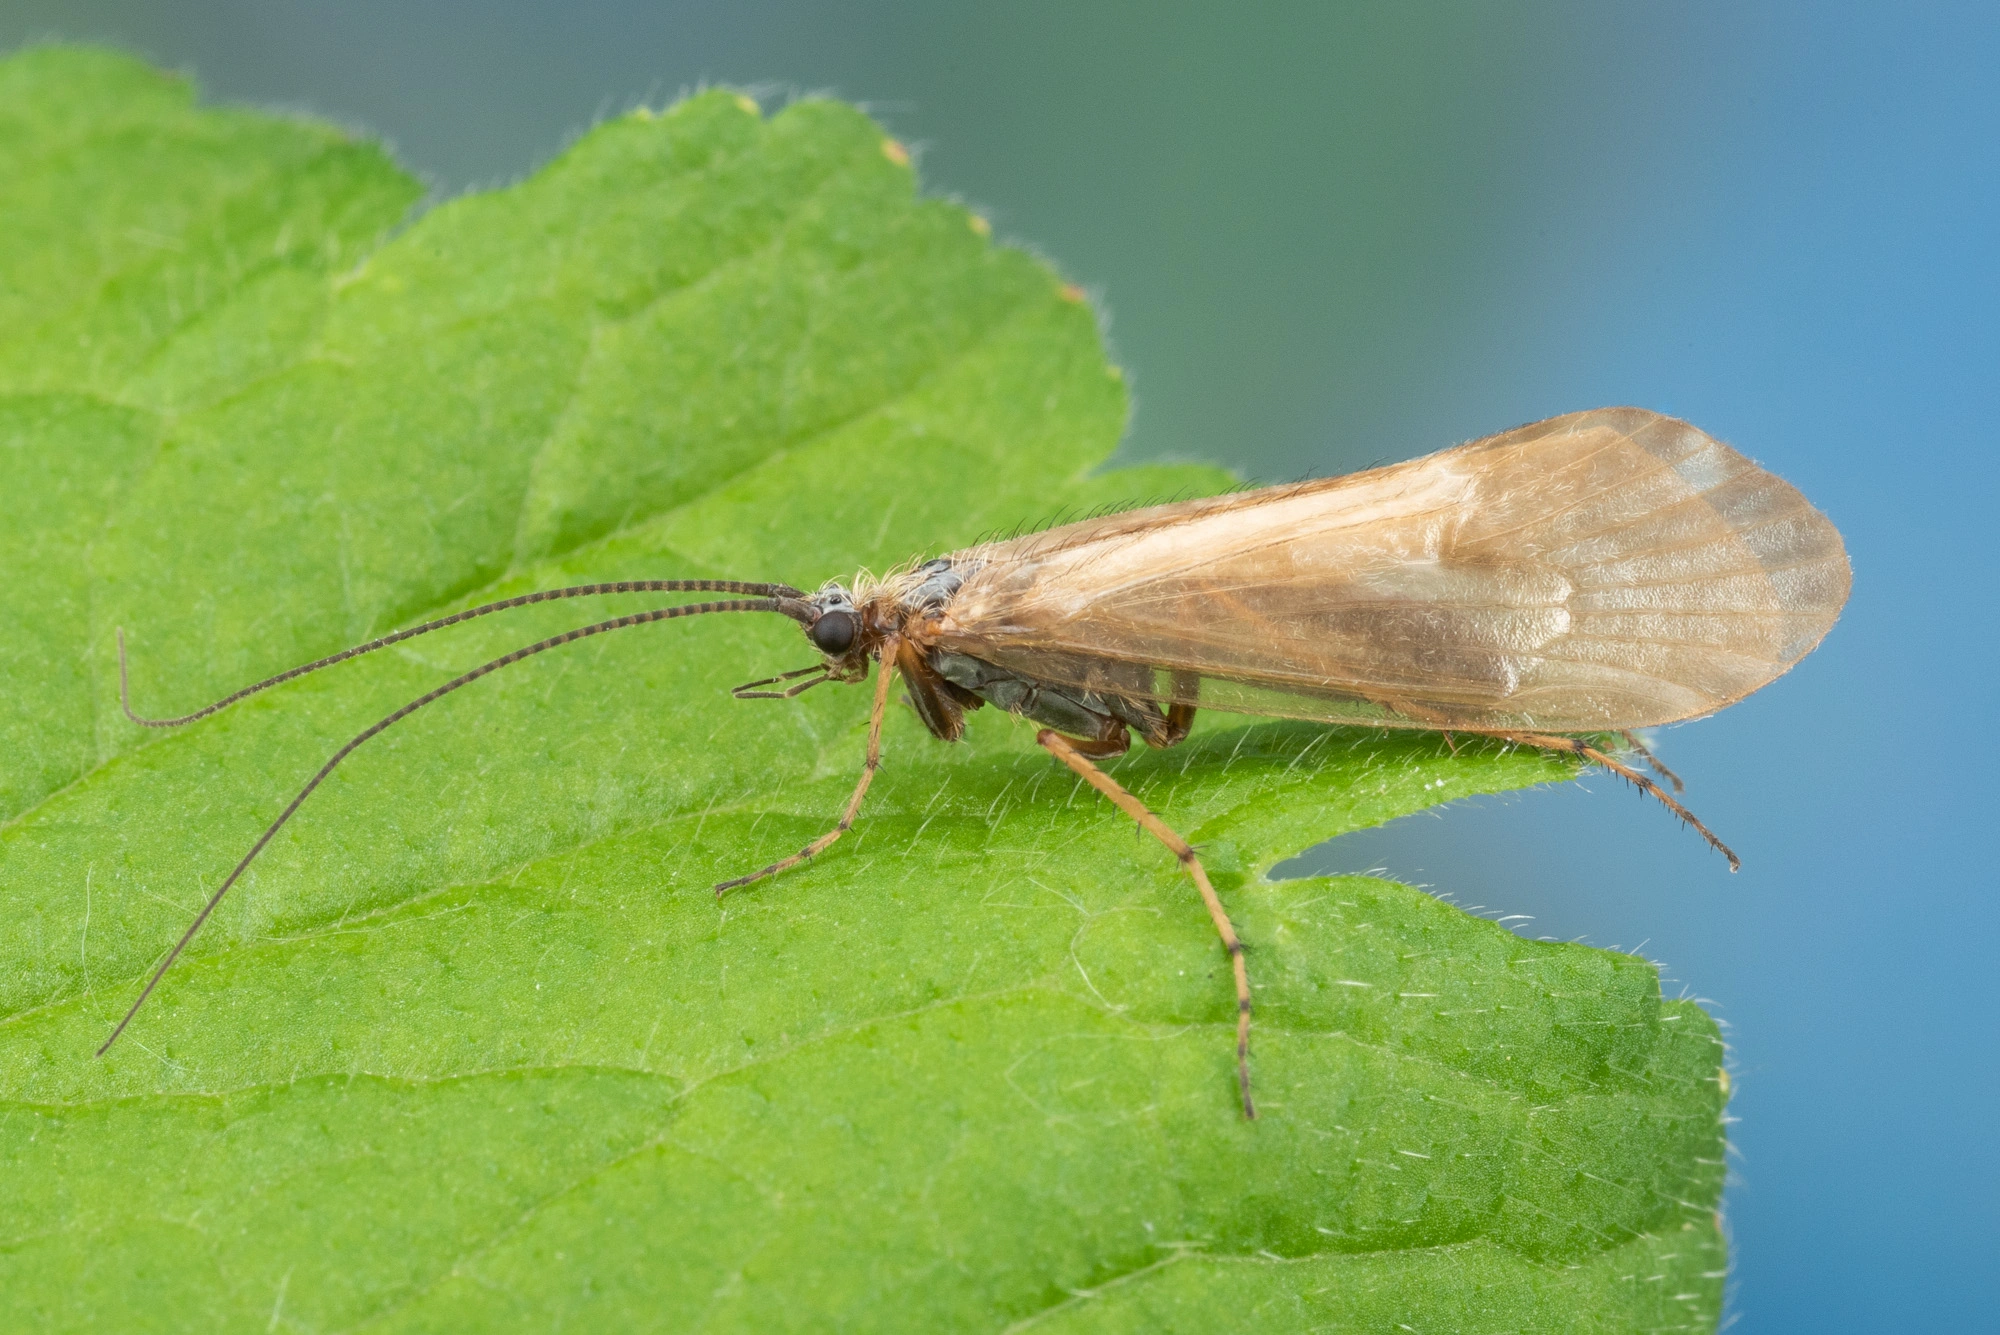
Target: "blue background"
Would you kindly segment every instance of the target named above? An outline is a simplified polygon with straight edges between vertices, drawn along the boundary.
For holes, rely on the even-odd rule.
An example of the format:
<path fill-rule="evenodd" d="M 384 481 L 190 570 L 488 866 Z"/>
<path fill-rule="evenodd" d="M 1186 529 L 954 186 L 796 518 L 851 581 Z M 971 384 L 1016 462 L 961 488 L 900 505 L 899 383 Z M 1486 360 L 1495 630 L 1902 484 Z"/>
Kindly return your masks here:
<path fill-rule="evenodd" d="M 1547 936 L 1641 949 L 1728 1024 L 1734 1052 L 1731 1311 L 1754 1331 L 1990 1330 L 2000 1307 L 2000 1002 L 1992 957 L 2000 915 L 1986 842 L 1994 787 L 1978 757 L 1994 725 L 1993 384 L 1999 361 L 2000 10 L 1990 6 L 1439 4 L 1343 15 L 1324 5 L 1008 4 L 273 3 L 267 0 L 12 0 L 0 14 L 0 47 L 51 34 L 118 42 L 197 73 L 213 96 L 309 110 L 385 136 L 445 194 L 522 175 L 597 115 L 713 81 L 862 100 L 919 151 L 927 189 L 964 195 L 1095 293 L 1138 396 L 1124 457 L 1206 457 L 1271 481 L 1393 460 L 1569 409 L 1630 402 L 1685 416 L 1793 480 L 1843 528 L 1856 567 L 1853 602 L 1824 647 L 1786 680 L 1714 720 L 1662 733 L 1664 755 L 1691 780 L 1689 802 L 1745 856 L 1738 877 L 1657 809 L 1604 780 L 1423 816 L 1313 850 L 1298 868 L 1385 869 Z"/>

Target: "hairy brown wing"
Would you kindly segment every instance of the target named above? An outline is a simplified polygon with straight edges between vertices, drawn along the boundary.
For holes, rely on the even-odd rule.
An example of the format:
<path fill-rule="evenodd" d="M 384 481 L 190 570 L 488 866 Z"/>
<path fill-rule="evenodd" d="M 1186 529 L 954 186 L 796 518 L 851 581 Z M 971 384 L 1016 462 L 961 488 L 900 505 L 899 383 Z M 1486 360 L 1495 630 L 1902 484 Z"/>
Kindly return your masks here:
<path fill-rule="evenodd" d="M 1793 487 L 1686 423 L 1644 410 L 1614 407 L 1554 418 L 1406 463 L 1353 475 L 1135 511 L 971 549 L 953 558 L 967 576 L 938 627 L 937 645 L 1034 677 L 1165 700 L 1197 698 L 1201 707 L 1277 716 L 1409 726 L 1581 732 L 1649 726 L 1713 712 L 1777 678 L 1820 642 L 1846 601 L 1851 575 L 1839 533 Z"/>

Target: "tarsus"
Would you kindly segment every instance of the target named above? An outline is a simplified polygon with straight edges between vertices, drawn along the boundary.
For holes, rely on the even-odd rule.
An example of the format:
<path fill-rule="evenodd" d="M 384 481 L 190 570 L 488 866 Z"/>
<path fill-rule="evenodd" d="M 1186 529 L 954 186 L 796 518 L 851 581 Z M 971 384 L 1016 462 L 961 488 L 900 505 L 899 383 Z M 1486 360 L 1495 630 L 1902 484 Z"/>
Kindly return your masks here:
<path fill-rule="evenodd" d="M 811 688 L 831 679 L 823 665 L 816 664 L 809 667 L 746 683 L 731 689 L 731 695 L 738 700 L 771 699 L 791 699 Z M 781 691 L 764 691 L 757 688 L 794 680 L 811 674 L 818 674 L 813 680 L 791 686 Z"/>

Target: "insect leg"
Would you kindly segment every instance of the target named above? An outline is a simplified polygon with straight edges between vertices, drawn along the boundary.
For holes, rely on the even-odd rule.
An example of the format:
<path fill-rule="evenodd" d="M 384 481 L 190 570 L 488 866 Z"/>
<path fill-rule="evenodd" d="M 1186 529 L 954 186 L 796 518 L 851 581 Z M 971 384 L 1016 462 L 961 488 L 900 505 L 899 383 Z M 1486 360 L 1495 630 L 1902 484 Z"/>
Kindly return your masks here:
<path fill-rule="evenodd" d="M 1680 777 L 1662 763 L 1654 753 L 1638 739 L 1632 731 L 1625 730 L 1617 734 L 1623 739 L 1630 749 L 1644 759 L 1650 768 L 1669 782 L 1676 794 L 1684 792 L 1685 786 Z"/>
<path fill-rule="evenodd" d="M 730 891 L 779 874 L 816 856 L 834 843 L 851 827 L 879 765 L 881 732 L 893 671 L 891 667 L 896 646 L 893 640 L 885 643 L 869 724 L 866 757 L 863 771 L 841 818 L 834 828 L 820 836 L 796 853 L 750 874 L 721 882 L 713 888 L 718 900 Z"/>
<path fill-rule="evenodd" d="M 1112 719 L 1102 735 L 1095 739 L 1082 739 L 1065 736 L 1052 730 L 1044 730 L 1057 737 L 1081 756 L 1100 759 L 1116 757 L 1127 753 L 1130 748 L 1130 734 L 1126 727 Z"/>
<path fill-rule="evenodd" d="M 1197 674 L 1176 671 L 1172 674 L 1170 680 L 1172 700 L 1166 712 L 1167 729 L 1161 745 L 1170 747 L 1185 739 L 1191 729 L 1195 717 L 1200 680 Z"/>
<path fill-rule="evenodd" d="M 759 688 L 790 681 L 815 673 L 824 674 L 826 670 L 822 664 L 814 664 L 808 667 L 753 681 L 731 688 L 730 694 L 738 699 L 790 698 L 797 691 L 764 691 Z"/>
<path fill-rule="evenodd" d="M 1236 1058 L 1242 1105 L 1246 1119 L 1256 1119 L 1247 1060 L 1252 1001 L 1243 947 L 1194 849 L 1120 784 L 1092 763 L 1071 740 L 1053 730 L 1043 729 L 1035 740 L 1167 846 L 1192 877 L 1231 961 L 1238 1003 Z"/>
<path fill-rule="evenodd" d="M 1740 858 L 1692 813 L 1651 779 L 1612 758 L 1580 739 L 1546 734 L 1497 732 L 1489 734 L 1504 740 L 1541 749 L 1579 755 L 1627 780 L 1643 791 L 1653 796 L 1703 837 L 1706 842 L 1729 861 L 1732 872 L 1740 870 Z"/>
<path fill-rule="evenodd" d="M 816 686 L 832 679 L 819 664 L 814 666 L 760 681 L 748 683 L 731 689 L 731 696 L 738 700 L 752 700 L 767 699 L 790 700 Z M 776 691 L 759 690 L 754 688 L 775 682 L 792 681 L 809 673 L 819 673 L 809 680 L 798 682 L 782 690 Z"/>

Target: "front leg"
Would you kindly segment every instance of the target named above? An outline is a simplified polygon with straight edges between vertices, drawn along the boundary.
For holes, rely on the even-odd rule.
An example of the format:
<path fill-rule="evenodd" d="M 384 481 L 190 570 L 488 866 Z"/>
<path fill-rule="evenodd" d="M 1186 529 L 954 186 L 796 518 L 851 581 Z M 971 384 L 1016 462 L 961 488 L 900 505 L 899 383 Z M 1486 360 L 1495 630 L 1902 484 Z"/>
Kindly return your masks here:
<path fill-rule="evenodd" d="M 897 640 L 885 643 L 869 719 L 864 767 L 842 816 L 835 826 L 792 855 L 752 873 L 718 883 L 712 888 L 718 901 L 731 891 L 784 872 L 815 857 L 835 842 L 851 828 L 880 764 L 882 727 L 893 673 L 891 665 L 897 652 Z"/>

